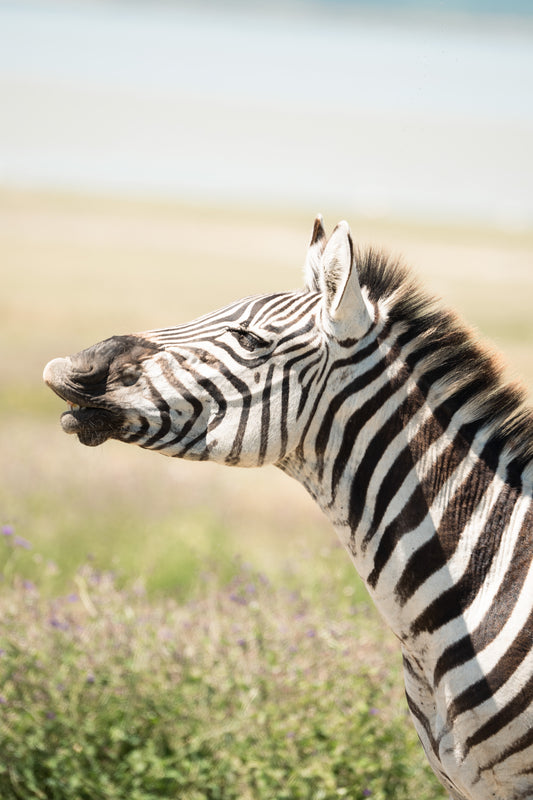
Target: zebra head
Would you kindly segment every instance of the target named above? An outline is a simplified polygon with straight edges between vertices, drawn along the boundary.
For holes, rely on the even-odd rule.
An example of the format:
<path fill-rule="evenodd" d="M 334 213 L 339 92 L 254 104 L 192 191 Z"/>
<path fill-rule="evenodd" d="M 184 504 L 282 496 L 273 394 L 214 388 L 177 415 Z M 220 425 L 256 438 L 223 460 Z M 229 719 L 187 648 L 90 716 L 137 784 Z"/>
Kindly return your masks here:
<path fill-rule="evenodd" d="M 214 460 L 231 465 L 252 466 L 280 462 L 300 447 L 309 427 L 311 416 L 317 412 L 316 398 L 327 375 L 327 365 L 336 349 L 359 342 L 373 323 L 373 308 L 359 286 L 348 223 L 340 222 L 327 242 L 321 217 L 316 218 L 306 263 L 306 286 L 305 290 L 248 297 L 187 324 L 133 335 L 114 336 L 72 356 L 51 361 L 44 370 L 44 381 L 71 406 L 61 417 L 63 431 L 77 434 L 82 444 L 97 445 L 112 437 L 172 456 Z"/>

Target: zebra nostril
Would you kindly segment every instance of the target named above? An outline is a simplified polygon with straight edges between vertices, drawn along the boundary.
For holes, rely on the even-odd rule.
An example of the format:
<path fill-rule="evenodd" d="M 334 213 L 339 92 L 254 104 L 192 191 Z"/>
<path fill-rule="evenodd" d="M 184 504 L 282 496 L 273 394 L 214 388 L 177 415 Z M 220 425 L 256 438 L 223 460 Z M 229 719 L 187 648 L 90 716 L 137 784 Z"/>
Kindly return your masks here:
<path fill-rule="evenodd" d="M 93 385 L 104 383 L 107 379 L 112 359 L 112 353 L 107 352 L 108 348 L 104 348 L 99 346 L 94 346 L 71 356 L 70 363 L 70 377 L 77 382 L 86 385 Z"/>
<path fill-rule="evenodd" d="M 83 384 L 93 384 L 100 383 L 106 379 L 109 371 L 109 364 L 104 362 L 98 363 L 97 362 L 87 363 L 87 361 L 80 359 L 79 363 L 73 362 L 71 366 L 71 372 L 74 377 L 80 379 Z"/>

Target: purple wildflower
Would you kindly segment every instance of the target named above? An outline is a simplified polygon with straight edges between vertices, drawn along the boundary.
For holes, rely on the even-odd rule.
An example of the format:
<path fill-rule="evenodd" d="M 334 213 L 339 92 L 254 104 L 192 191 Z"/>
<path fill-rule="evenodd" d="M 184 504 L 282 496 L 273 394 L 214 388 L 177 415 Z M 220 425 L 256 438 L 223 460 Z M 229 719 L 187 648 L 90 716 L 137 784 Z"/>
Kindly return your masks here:
<path fill-rule="evenodd" d="M 16 536 L 14 540 L 14 545 L 25 549 L 31 549 L 31 544 L 27 540 L 22 537 L 18 536 Z"/>
<path fill-rule="evenodd" d="M 5 537 L 13 535 L 14 531 L 14 530 L 13 526 L 9 525 L 3 525 L 1 529 L 2 535 L 7 536 Z"/>
<path fill-rule="evenodd" d="M 49 620 L 51 626 L 59 630 L 63 630 L 64 631 L 68 630 L 69 627 L 67 623 L 61 621 L 54 617 Z"/>
<path fill-rule="evenodd" d="M 0 705 L 4 705 L 7 704 L 7 701 L 5 697 L 1 695 L 0 696 Z"/>
<path fill-rule="evenodd" d="M 247 600 L 241 596 L 234 593 L 233 593 L 229 596 L 231 601 L 241 605 L 247 605 Z"/>
<path fill-rule="evenodd" d="M 374 707 L 371 707 L 369 710 L 369 714 L 373 716 L 378 715 L 380 710 Z"/>
<path fill-rule="evenodd" d="M 369 797 L 372 795 L 372 791 L 368 788 L 365 788 L 363 791 L 363 796 L 365 797 Z"/>

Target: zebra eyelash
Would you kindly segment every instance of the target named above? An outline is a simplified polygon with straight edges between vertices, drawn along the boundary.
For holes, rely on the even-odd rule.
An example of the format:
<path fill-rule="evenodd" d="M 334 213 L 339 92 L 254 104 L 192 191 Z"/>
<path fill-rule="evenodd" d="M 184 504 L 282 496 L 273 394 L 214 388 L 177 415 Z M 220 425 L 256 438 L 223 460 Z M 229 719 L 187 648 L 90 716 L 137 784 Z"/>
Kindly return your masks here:
<path fill-rule="evenodd" d="M 260 348 L 263 349 L 270 347 L 272 342 L 267 340 L 243 326 L 239 327 L 227 327 L 226 331 L 232 334 L 243 348 L 249 352 L 253 352 Z"/>

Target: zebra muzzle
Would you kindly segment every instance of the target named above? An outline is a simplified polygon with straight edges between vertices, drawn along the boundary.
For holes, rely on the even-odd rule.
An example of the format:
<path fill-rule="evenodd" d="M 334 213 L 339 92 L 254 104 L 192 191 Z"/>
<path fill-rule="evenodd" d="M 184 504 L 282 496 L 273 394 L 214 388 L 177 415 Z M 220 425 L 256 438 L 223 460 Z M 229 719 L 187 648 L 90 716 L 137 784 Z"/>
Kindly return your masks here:
<path fill-rule="evenodd" d="M 67 403 L 68 408 L 61 416 L 60 420 L 63 431 L 68 434 L 76 434 L 83 445 L 96 446 L 104 442 L 115 434 L 122 424 L 122 415 L 118 410 L 107 406 L 93 404 L 88 402 L 75 387 L 72 381 L 72 363 L 70 358 L 58 358 L 48 363 L 44 369 L 43 378 L 47 385 L 63 400 Z"/>

